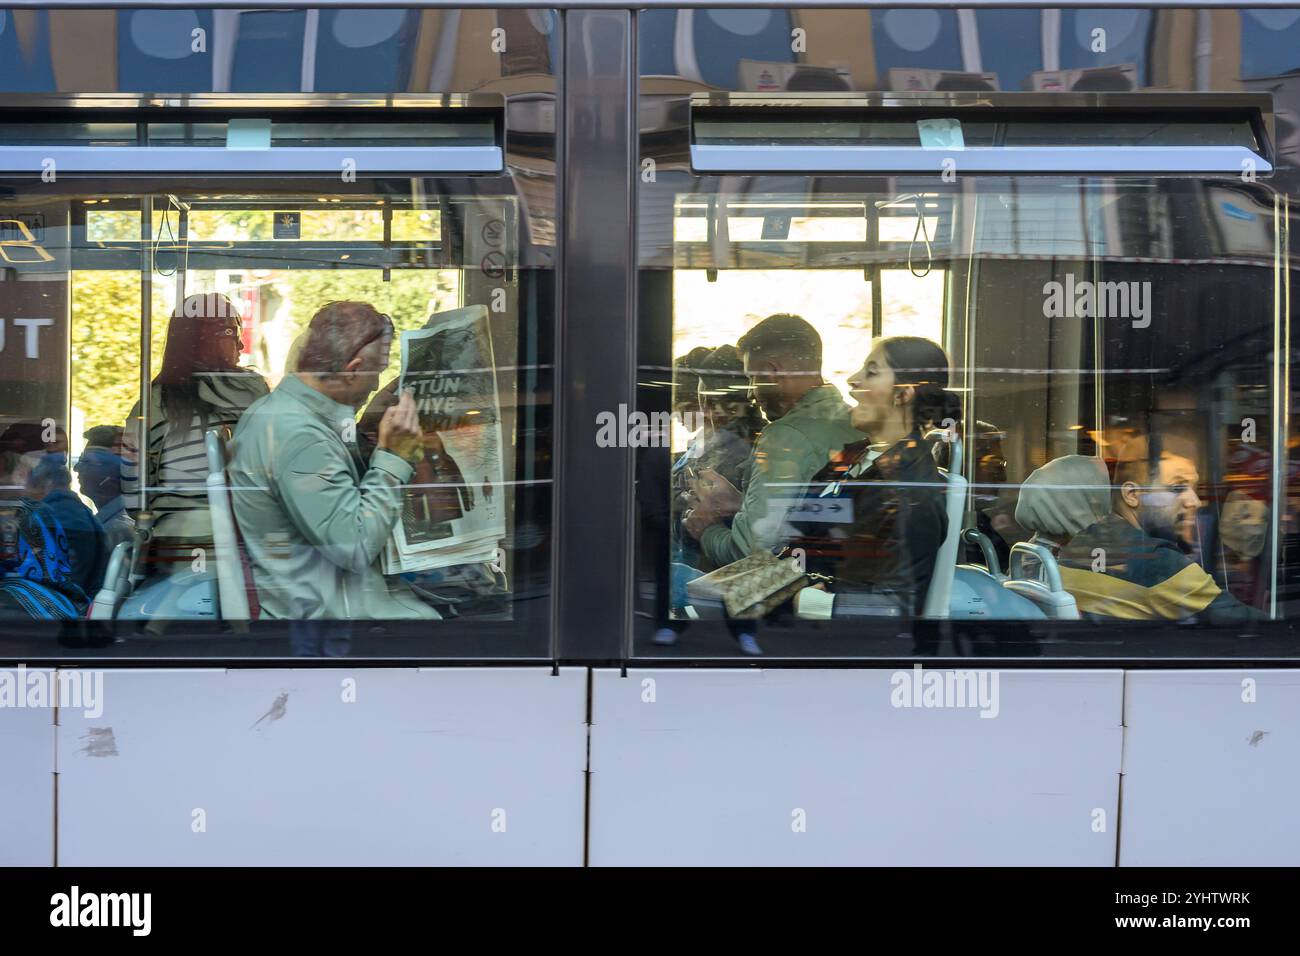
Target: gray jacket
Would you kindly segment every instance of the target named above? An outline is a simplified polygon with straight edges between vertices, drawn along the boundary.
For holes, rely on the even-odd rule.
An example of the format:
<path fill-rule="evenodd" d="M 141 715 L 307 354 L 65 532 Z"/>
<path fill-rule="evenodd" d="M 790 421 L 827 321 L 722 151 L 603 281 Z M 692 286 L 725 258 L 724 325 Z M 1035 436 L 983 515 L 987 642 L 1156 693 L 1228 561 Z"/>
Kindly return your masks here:
<path fill-rule="evenodd" d="M 314 619 L 434 619 L 440 616 L 399 579 L 389 580 L 381 573 L 378 559 L 402 510 L 402 486 L 412 476 L 412 465 L 383 449 L 373 452 L 368 469 L 363 466 L 353 438 L 355 410 L 334 401 L 289 373 L 270 394 L 249 406 L 235 431 L 230 476 L 236 520 L 250 556 L 263 614 L 271 618 Z"/>

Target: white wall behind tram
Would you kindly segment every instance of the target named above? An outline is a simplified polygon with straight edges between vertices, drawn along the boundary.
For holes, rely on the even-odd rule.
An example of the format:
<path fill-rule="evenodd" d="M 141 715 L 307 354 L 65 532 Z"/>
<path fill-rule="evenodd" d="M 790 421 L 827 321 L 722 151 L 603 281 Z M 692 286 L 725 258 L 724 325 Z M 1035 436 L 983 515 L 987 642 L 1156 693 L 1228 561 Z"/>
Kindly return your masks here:
<path fill-rule="evenodd" d="M 1114 865 L 1118 840 L 1122 865 L 1300 864 L 1294 795 L 1300 787 L 1300 671 L 1007 670 L 1000 673 L 998 718 L 982 720 L 976 710 L 894 708 L 890 701 L 892 670 L 643 670 L 596 670 L 593 681 L 589 853 L 592 864 L 681 863 L 1047 864 Z M 58 768 L 58 861 L 63 864 L 581 864 L 587 754 L 587 672 L 580 668 L 474 668 L 424 669 L 107 670 L 102 717 L 52 710 L 0 708 L 0 864 L 49 865 L 54 859 L 54 772 Z M 356 703 L 343 701 L 346 678 L 356 678 Z M 1255 679 L 1255 702 L 1244 702 L 1242 680 Z M 204 811 L 205 832 L 195 832 L 195 809 Z M 1105 814 L 1105 832 L 1094 830 L 1098 809 Z"/>

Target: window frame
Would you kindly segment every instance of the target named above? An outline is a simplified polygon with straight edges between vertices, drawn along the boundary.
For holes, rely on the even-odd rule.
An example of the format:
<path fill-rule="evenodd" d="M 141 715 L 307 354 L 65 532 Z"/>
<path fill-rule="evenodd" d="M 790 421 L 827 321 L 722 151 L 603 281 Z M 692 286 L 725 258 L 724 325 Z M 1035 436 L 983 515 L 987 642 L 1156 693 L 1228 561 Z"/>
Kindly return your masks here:
<path fill-rule="evenodd" d="M 1293 666 L 1299 653 L 1290 640 L 1295 624 L 1282 618 L 1235 629 L 1161 622 L 1106 627 L 1106 641 L 1097 640 L 1095 623 L 988 621 L 981 626 L 994 640 L 984 650 L 941 643 L 962 630 L 961 621 L 904 620 L 894 633 L 850 634 L 854 625 L 838 630 L 800 621 L 762 631 L 763 658 L 745 658 L 736 649 L 719 655 L 728 638 L 720 622 L 692 622 L 688 631 L 699 650 L 690 650 L 690 636 L 668 650 L 653 648 L 645 622 L 635 620 L 625 648 L 629 665 L 654 666 L 868 667 L 969 662 L 969 656 L 980 656 L 981 664 L 1002 667 L 1179 667 L 1215 663 L 1231 666 Z M 970 106 L 996 98 L 1016 103 L 1056 106 L 1071 100 L 1081 109 L 1133 100 L 1187 109 L 1208 98 L 1218 105 L 1258 110 L 1257 132 L 1266 150 L 1254 156 L 1272 165 L 1273 122 L 1270 96 L 1214 93 L 1159 94 L 922 94 L 878 93 L 781 95 L 728 92 L 676 93 L 646 90 L 643 76 L 639 94 L 653 104 L 662 124 L 638 130 L 638 154 L 685 173 L 686 193 L 706 193 L 719 182 L 743 196 L 756 177 L 806 176 L 823 184 L 843 180 L 887 177 L 890 171 L 827 163 L 772 162 L 771 167 L 740 163 L 704 170 L 695 161 L 694 127 L 689 117 L 693 104 L 737 104 L 770 107 L 774 100 L 789 107 L 808 102 L 838 101 L 855 107 L 931 101 L 948 108 L 955 98 Z M 637 341 L 644 343 L 663 337 L 664 290 L 645 292 L 644 283 L 671 268 L 658 245 L 638 258 L 639 301 Z M 1277 348 L 1271 381 L 1273 406 L 1285 417 L 1290 397 L 1289 317 L 1281 300 L 1275 302 L 1273 333 Z M 1289 276 L 1284 222 L 1275 221 L 1274 263 L 1277 298 Z M 1149 168 L 1150 151 L 1136 167 L 1113 178 L 1188 177 L 1187 169 Z M 646 203 L 666 203 L 661 186 L 659 193 L 638 182 L 638 212 L 658 223 L 664 212 Z M 1286 496 L 1285 464 L 1275 453 L 1272 467 L 1273 523 L 1280 521 L 1275 501 Z M 643 365 L 640 353 L 633 368 L 639 380 L 663 375 L 659 365 Z M 954 268 L 948 276 L 944 307 L 962 279 Z M 1279 423 L 1272 436 L 1273 447 L 1286 444 L 1287 426 Z M 638 556 L 635 579 L 639 583 L 652 577 Z M 1008 175 L 990 160 L 989 167 L 965 172 Z M 923 171 L 939 174 L 939 163 L 932 158 Z M 1287 197 L 1273 188 L 1274 200 L 1285 208 Z M 1067 177 L 1069 173 L 1034 169 L 1028 172 Z M 1274 562 L 1280 562 L 1280 544 L 1274 536 Z M 790 150 L 801 162 L 811 150 Z M 1274 602 L 1279 573 L 1273 570 Z M 944 151 L 914 150 L 942 157 Z M 1239 175 L 1241 167 L 1236 162 L 1228 168 Z M 1082 176 L 1076 166 L 1062 166 Z M 804 654 L 820 644 L 813 657 Z M 1037 633 L 1044 641 L 1026 640 Z"/>
<path fill-rule="evenodd" d="M 534 167 L 540 142 L 534 132 L 507 143 L 506 97 L 500 94 L 210 94 L 206 95 L 44 94 L 9 94 L 0 105 L 0 122 L 89 122 L 101 117 L 122 117 L 134 124 L 142 144 L 147 124 L 208 116 L 271 116 L 307 122 L 325 117 L 380 116 L 386 122 L 409 122 L 433 115 L 490 117 L 497 145 L 490 147 L 373 147 L 369 151 L 347 147 L 280 147 L 248 151 L 211 147 L 96 147 L 82 148 L 10 147 L 8 155 L 24 161 L 37 154 L 56 159 L 57 180 L 42 185 L 40 163 L 0 172 L 0 178 L 72 196 L 105 181 L 137 195 L 141 234 L 125 258 L 135 260 L 129 271 L 147 274 L 147 251 L 159 243 L 150 228 L 155 198 L 172 190 L 230 189 L 233 180 L 254 190 L 259 180 L 274 184 L 278 192 L 297 189 L 368 195 L 368 182 L 430 180 L 478 198 L 523 196 L 518 186 L 520 151 Z M 508 666 L 554 664 L 559 658 L 559 632 L 554 626 L 556 541 L 561 533 L 554 519 L 556 478 L 550 456 L 540 460 L 543 474 L 531 482 L 516 482 L 525 452 L 537 444 L 537 436 L 524 437 L 525 414 L 554 435 L 562 402 L 555 379 L 555 344 L 559 336 L 557 255 L 526 230 L 522 201 L 512 271 L 533 273 L 527 291 L 535 327 L 519 322 L 517 352 L 498 357 L 498 365 L 515 366 L 526 349 L 543 361 L 519 368 L 516 386 L 519 433 L 511 483 L 538 487 L 517 489 L 516 517 L 544 522 L 546 593 L 532 601 L 515 601 L 519 581 L 512 567 L 511 620 L 336 622 L 349 627 L 355 640 L 352 657 L 308 659 L 312 664 L 359 666 Z M 98 622 L 84 619 L 64 622 L 20 622 L 0 638 L 0 656 L 35 664 L 93 663 L 97 666 L 263 666 L 304 659 L 291 656 L 289 621 L 254 621 L 243 630 L 226 622 L 168 621 L 169 640 L 131 637 L 122 645 Z M 141 282 L 141 392 L 151 381 L 151 276 Z M 359 160 L 355 182 L 341 180 L 340 154 Z M 388 635 L 367 649 L 366 626 L 383 625 Z M 559 136 L 541 141 L 543 158 L 555 159 Z M 69 169 L 59 158 L 93 155 L 92 161 Z M 525 408 L 537 405 L 530 388 L 547 400 L 539 414 Z M 398 158 L 367 167 L 364 155 Z M 260 161 L 275 152 L 286 158 L 279 166 Z M 222 154 L 235 154 L 237 161 L 221 162 Z M 134 157 L 126 162 L 108 162 L 122 156 Z M 521 287 L 520 316 L 526 315 Z M 382 270 L 382 264 L 357 264 Z M 502 653 L 484 653 L 497 645 Z"/>

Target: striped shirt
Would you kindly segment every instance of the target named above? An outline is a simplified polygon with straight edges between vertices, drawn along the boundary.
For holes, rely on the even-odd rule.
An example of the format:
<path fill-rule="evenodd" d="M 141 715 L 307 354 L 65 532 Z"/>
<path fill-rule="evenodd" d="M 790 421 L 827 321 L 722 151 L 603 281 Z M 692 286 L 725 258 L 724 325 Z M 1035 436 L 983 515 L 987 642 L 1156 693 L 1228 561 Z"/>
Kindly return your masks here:
<path fill-rule="evenodd" d="M 170 513 L 207 511 L 205 430 L 236 424 L 249 404 L 269 392 L 265 382 L 256 372 L 196 374 L 202 411 L 195 413 L 185 427 L 179 428 L 166 418 L 161 401 L 161 387 L 155 383 L 151 389 L 147 475 L 143 478 L 150 508 L 160 516 Z M 140 509 L 141 472 L 139 444 L 140 406 L 138 402 L 130 413 L 124 433 L 121 484 L 128 511 L 133 517 Z"/>

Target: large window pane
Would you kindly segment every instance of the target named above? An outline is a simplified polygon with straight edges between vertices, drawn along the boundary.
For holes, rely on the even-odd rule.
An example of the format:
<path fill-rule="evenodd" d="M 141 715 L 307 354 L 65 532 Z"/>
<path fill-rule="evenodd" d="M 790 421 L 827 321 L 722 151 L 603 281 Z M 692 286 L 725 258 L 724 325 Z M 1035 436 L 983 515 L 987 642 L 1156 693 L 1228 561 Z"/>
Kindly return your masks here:
<path fill-rule="evenodd" d="M 656 443 L 652 417 L 639 471 L 644 628 L 635 652 L 691 656 L 930 653 L 1122 653 L 1125 628 L 1178 627 L 1248 630 L 1282 614 L 1282 558 L 1294 525 L 1273 461 L 1287 453 L 1274 400 L 1288 360 L 1276 347 L 1280 316 L 1278 217 L 1272 192 L 1249 183 L 991 177 L 897 192 L 871 180 L 680 179 L 670 246 L 643 245 L 641 409 L 672 411 L 670 437 Z M 658 217 L 663 188 L 643 193 L 643 217 Z M 1195 652 L 1175 638 L 1164 652 Z"/>
<path fill-rule="evenodd" d="M 0 314 L 4 321 L 0 369 L 5 538 L 0 614 L 16 626 L 52 636 L 70 628 L 129 653 L 181 653 L 415 656 L 547 655 L 549 452 L 548 277 L 522 261 L 519 200 L 476 185 L 402 181 L 273 189 L 255 182 L 159 191 L 107 184 L 53 197 L 20 187 L 0 212 Z"/>

